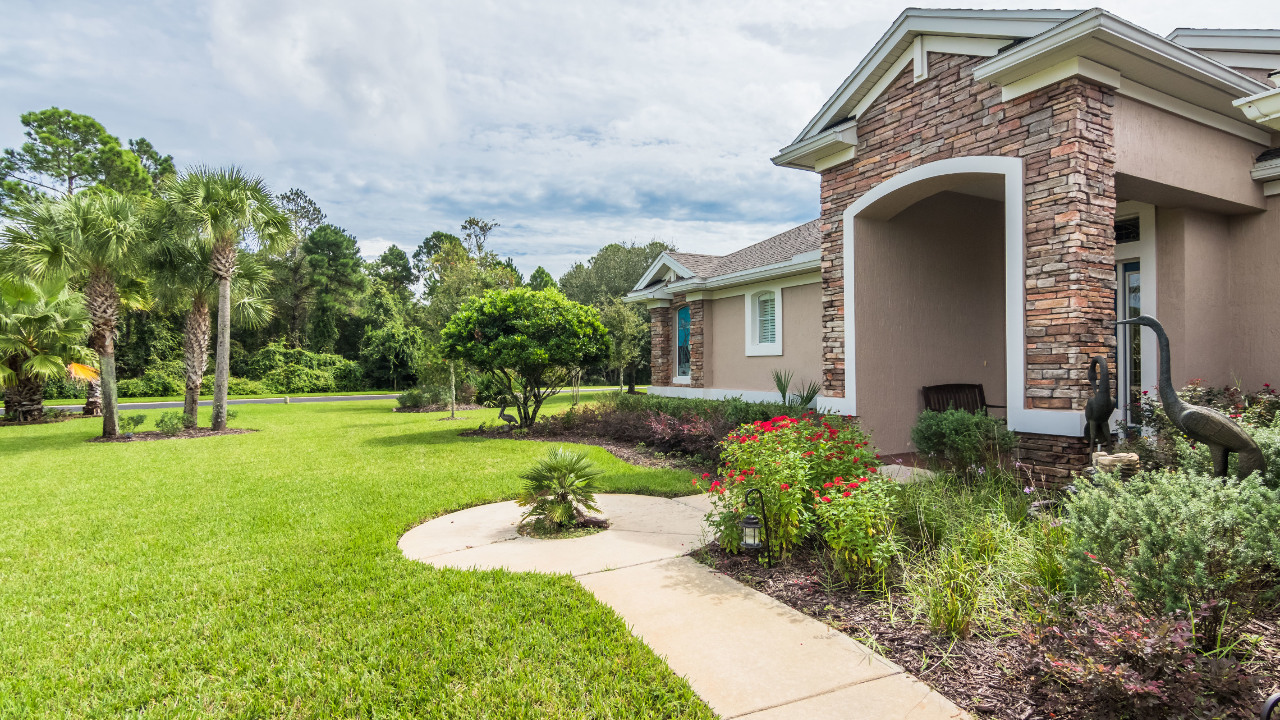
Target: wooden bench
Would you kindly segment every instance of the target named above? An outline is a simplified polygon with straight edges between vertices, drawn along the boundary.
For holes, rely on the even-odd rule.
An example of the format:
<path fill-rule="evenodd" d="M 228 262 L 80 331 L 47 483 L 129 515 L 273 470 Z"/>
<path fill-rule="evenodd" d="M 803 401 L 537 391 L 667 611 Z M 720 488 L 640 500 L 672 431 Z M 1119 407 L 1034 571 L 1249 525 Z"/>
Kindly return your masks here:
<path fill-rule="evenodd" d="M 986 402 L 983 384 L 943 384 L 942 385 L 924 386 L 922 392 L 926 409 L 938 412 L 942 412 L 952 408 L 971 413 L 985 412 L 990 408 L 1005 408 L 1005 405 L 991 405 Z"/>

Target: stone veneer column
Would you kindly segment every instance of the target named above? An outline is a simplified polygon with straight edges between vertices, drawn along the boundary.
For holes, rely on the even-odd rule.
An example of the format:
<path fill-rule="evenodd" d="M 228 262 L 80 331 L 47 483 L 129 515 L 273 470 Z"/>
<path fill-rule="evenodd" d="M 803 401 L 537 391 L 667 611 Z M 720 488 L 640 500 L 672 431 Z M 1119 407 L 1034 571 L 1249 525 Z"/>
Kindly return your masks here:
<path fill-rule="evenodd" d="M 651 322 L 651 385 L 666 386 L 671 385 L 673 354 L 672 330 L 673 312 L 672 307 L 649 307 Z"/>
<path fill-rule="evenodd" d="M 705 300 L 700 299 L 687 302 L 690 312 L 690 386 L 698 388 L 705 387 L 705 350 L 704 346 L 705 326 L 704 318 Z"/>

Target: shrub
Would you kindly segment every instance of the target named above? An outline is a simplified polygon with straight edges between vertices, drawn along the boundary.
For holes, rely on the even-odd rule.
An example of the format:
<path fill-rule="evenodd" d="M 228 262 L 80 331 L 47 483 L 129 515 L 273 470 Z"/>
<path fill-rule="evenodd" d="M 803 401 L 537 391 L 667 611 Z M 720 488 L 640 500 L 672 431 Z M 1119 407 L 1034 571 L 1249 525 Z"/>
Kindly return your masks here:
<path fill-rule="evenodd" d="M 357 362 L 347 361 L 331 369 L 337 391 L 358 391 L 367 389 L 366 381 L 363 370 Z"/>
<path fill-rule="evenodd" d="M 156 429 L 163 434 L 172 436 L 180 433 L 187 428 L 188 421 L 182 411 L 173 410 L 164 412 L 160 416 L 156 422 Z"/>
<path fill-rule="evenodd" d="M 823 485 L 824 494 L 815 505 L 824 538 L 831 550 L 837 570 L 847 579 L 866 587 L 886 588 L 890 566 L 901 550 L 900 541 L 895 531 L 895 507 L 900 486 L 893 480 L 872 473 L 854 479 L 838 476 Z"/>
<path fill-rule="evenodd" d="M 136 414 L 134 415 L 119 415 L 118 420 L 119 430 L 125 434 L 133 434 L 146 420 L 146 414 Z"/>
<path fill-rule="evenodd" d="M 60 375 L 52 378 L 45 383 L 43 390 L 43 399 L 81 399 L 85 397 L 87 383 L 74 380 L 64 375 Z"/>
<path fill-rule="evenodd" d="M 149 396 L 146 386 L 143 380 L 135 378 L 130 378 L 117 381 L 117 397 L 122 398 L 136 398 Z"/>
<path fill-rule="evenodd" d="M 597 512 L 594 495 L 599 489 L 597 482 L 603 472 L 587 459 L 585 452 L 568 450 L 558 447 L 553 449 L 531 469 L 520 475 L 527 482 L 516 501 L 519 506 L 529 507 L 523 518 L 558 528 L 586 520 L 586 511 Z"/>
<path fill-rule="evenodd" d="M 1258 391 L 1246 391 L 1238 386 L 1206 387 L 1197 379 L 1178 391 L 1179 398 L 1190 404 L 1210 407 L 1236 420 L 1263 446 L 1264 440 L 1270 444 L 1262 448 L 1267 455 L 1269 468 L 1274 468 L 1273 457 L 1280 453 L 1273 435 L 1265 434 L 1260 439 L 1257 431 L 1275 428 L 1280 410 L 1280 394 L 1267 383 Z M 1202 463 L 1187 450 L 1194 449 L 1189 442 L 1167 417 L 1158 398 L 1143 390 L 1133 412 L 1136 423 L 1144 430 L 1141 434 L 1135 433 L 1126 443 L 1130 451 L 1139 452 L 1146 468 L 1168 467 L 1199 468 Z M 1273 487 L 1280 487 L 1280 471 L 1272 469 L 1266 482 Z"/>
<path fill-rule="evenodd" d="M 922 412 L 912 430 L 912 440 L 919 452 L 939 464 L 945 464 L 961 472 L 971 472 L 976 469 L 999 467 L 1001 458 L 1015 447 L 1016 436 L 1008 430 L 1003 419 L 990 416 L 985 413 L 968 413 L 954 408 L 941 412 L 926 410 Z"/>
<path fill-rule="evenodd" d="M 264 383 L 258 381 L 234 377 L 228 378 L 228 395 L 263 395 L 271 392 Z M 208 388 L 212 390 L 212 384 Z"/>
<path fill-rule="evenodd" d="M 449 399 L 449 388 L 433 385 L 421 384 L 401 394 L 397 399 L 399 407 L 409 409 L 418 409 L 447 404 Z"/>
<path fill-rule="evenodd" d="M 268 372 L 262 379 L 262 385 L 267 388 L 268 392 L 292 394 L 318 392 L 330 392 L 335 391 L 336 387 L 333 375 L 327 371 L 308 368 L 296 365 L 288 365 Z"/>
<path fill-rule="evenodd" d="M 1205 603 L 1192 614 L 1180 609 L 1168 614 L 1148 612 L 1123 583 L 1105 568 L 1098 568 L 1106 588 L 1100 601 L 1070 603 L 1062 612 L 1048 612 L 1042 625 L 1022 633 L 1041 655 L 1039 686 L 1050 697 L 1048 710 L 1082 709 L 1087 717 L 1153 720 L 1169 718 L 1252 717 L 1257 684 L 1241 663 L 1222 648 L 1221 624 L 1212 621 L 1222 613 L 1215 603 Z"/>
<path fill-rule="evenodd" d="M 485 374 L 480 376 L 477 382 L 475 394 L 475 402 L 486 407 L 497 408 L 511 405 L 513 401 L 504 384 L 500 383 L 491 375 Z"/>
<path fill-rule="evenodd" d="M 714 508 L 708 517 L 723 547 L 730 552 L 738 552 L 741 540 L 739 522 L 746 509 L 744 500 L 747 490 L 760 489 L 766 509 L 766 535 L 775 557 L 785 558 L 813 533 L 818 524 L 818 505 L 837 501 L 845 502 L 859 486 L 877 473 L 878 462 L 867 438 L 853 421 L 836 419 L 828 420 L 807 413 L 798 419 L 783 415 L 768 420 L 742 425 L 721 443 L 721 456 L 724 460 L 720 477 L 703 476 Z M 832 513 L 833 521 L 839 521 L 839 513 Z M 693 485 L 701 486 L 696 477 Z"/>
<path fill-rule="evenodd" d="M 269 344 L 252 354 L 245 364 L 246 374 L 248 378 L 263 380 L 272 372 L 291 366 L 314 370 L 326 370 L 335 375 L 338 368 L 345 367 L 349 364 L 355 364 L 339 355 L 328 353 L 315 353 L 299 348 L 290 348 L 280 341 Z"/>
<path fill-rule="evenodd" d="M 1266 460 L 1267 467 L 1262 476 L 1263 483 L 1272 489 L 1280 488 L 1280 417 L 1272 418 L 1271 425 L 1254 425 L 1242 421 L 1241 426 L 1257 443 Z M 1184 470 L 1201 474 L 1211 475 L 1213 471 L 1212 460 L 1209 447 L 1202 443 L 1194 443 L 1180 435 L 1172 436 L 1172 443 L 1177 466 Z M 1228 473 L 1233 476 L 1237 473 L 1238 454 L 1230 453 L 1228 463 Z"/>
<path fill-rule="evenodd" d="M 175 376 L 165 373 L 158 369 L 148 368 L 142 375 L 141 380 L 144 386 L 144 396 L 157 397 L 181 396 L 185 390 L 184 383 L 178 379 L 181 375 Z"/>
<path fill-rule="evenodd" d="M 1280 587 L 1280 532 L 1280 492 L 1264 488 L 1256 474 L 1243 480 L 1176 471 L 1145 472 L 1126 482 L 1105 474 L 1078 481 L 1078 492 L 1067 499 L 1074 547 L 1068 559 L 1073 580 L 1078 587 L 1089 588 L 1097 583 L 1093 557 L 1125 578 L 1136 597 L 1169 610 L 1199 605 L 1215 598 L 1248 605 Z"/>

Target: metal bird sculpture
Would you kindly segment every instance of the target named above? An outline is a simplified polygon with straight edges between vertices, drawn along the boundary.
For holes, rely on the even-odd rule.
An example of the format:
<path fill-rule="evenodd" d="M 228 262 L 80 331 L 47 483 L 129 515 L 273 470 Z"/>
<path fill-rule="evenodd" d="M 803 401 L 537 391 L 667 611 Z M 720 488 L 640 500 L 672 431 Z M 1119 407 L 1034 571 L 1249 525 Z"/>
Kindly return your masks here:
<path fill-rule="evenodd" d="M 1088 400 L 1084 412 L 1086 423 L 1086 433 L 1091 451 L 1096 447 L 1110 447 L 1112 438 L 1109 425 L 1110 418 L 1116 407 L 1116 402 L 1112 395 L 1108 362 L 1104 355 L 1096 355 L 1091 358 L 1088 374 L 1088 378 L 1094 390 L 1094 395 Z"/>
<path fill-rule="evenodd" d="M 1146 326 L 1152 329 L 1157 338 L 1159 350 L 1159 373 L 1157 389 L 1165 412 L 1174 426 L 1189 438 L 1209 445 L 1215 475 L 1222 478 L 1227 475 L 1229 451 L 1238 455 L 1237 477 L 1245 477 L 1254 471 L 1266 471 L 1266 461 L 1259 447 L 1249 434 L 1234 421 L 1218 411 L 1205 407 L 1187 404 L 1178 397 L 1171 380 L 1169 340 L 1161 324 L 1153 317 L 1142 315 L 1136 318 L 1121 321 L 1117 324 Z"/>
<path fill-rule="evenodd" d="M 504 402 L 498 414 L 499 419 L 507 422 L 509 426 L 515 426 L 519 422 L 517 418 L 505 412 L 508 404 Z"/>

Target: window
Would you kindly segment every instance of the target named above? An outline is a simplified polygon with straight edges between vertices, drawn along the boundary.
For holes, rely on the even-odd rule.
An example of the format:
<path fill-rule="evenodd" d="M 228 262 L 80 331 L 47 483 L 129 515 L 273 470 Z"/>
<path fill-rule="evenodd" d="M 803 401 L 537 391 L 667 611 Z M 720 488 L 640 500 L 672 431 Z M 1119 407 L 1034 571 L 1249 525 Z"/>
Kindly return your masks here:
<path fill-rule="evenodd" d="M 775 285 L 760 287 L 746 293 L 745 352 L 746 356 L 759 356 L 782 355 L 782 288 Z"/>
<path fill-rule="evenodd" d="M 775 294 L 771 291 L 758 293 L 756 302 L 757 318 L 757 334 L 756 343 L 761 344 L 771 344 L 776 342 Z"/>
<path fill-rule="evenodd" d="M 683 306 L 677 312 L 676 377 L 686 378 L 690 376 L 691 352 L 691 314 L 688 306 Z"/>

